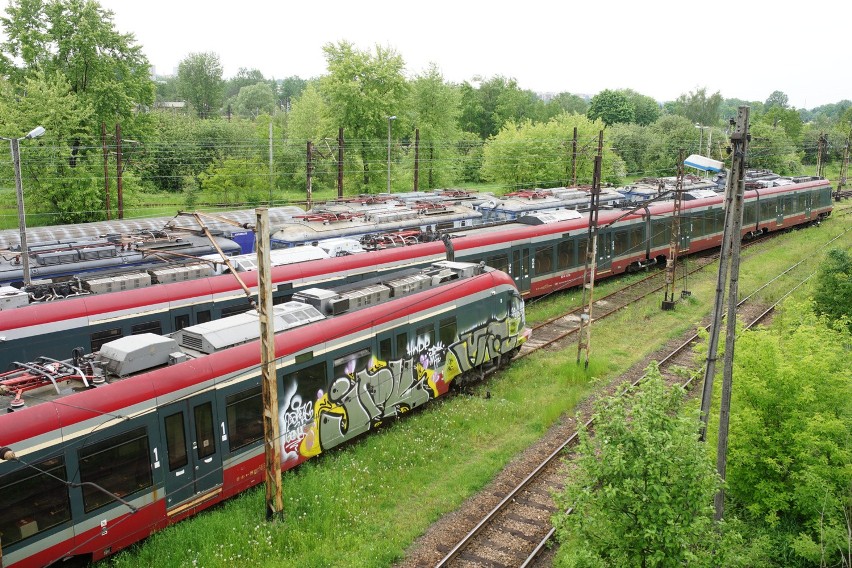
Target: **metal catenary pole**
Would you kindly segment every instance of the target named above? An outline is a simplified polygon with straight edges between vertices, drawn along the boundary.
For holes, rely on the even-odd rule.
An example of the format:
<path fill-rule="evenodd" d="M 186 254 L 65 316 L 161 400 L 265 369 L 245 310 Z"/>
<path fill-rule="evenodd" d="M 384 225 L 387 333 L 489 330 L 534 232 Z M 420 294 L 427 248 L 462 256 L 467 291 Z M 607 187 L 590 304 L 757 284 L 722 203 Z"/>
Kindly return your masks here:
<path fill-rule="evenodd" d="M 736 129 L 732 136 L 733 156 L 733 165 L 732 169 L 736 188 L 733 211 L 729 213 L 733 218 L 733 229 L 731 237 L 731 263 L 729 283 L 725 351 L 724 355 L 723 380 L 720 408 L 719 432 L 717 450 L 717 472 L 722 480 L 726 480 L 726 463 L 734 355 L 736 334 L 736 311 L 738 300 L 738 281 L 740 261 L 740 251 L 745 181 L 745 166 L 747 158 L 749 135 L 749 107 L 739 107 Z M 715 497 L 715 518 L 718 522 L 724 516 L 724 488 L 720 488 Z"/>
<path fill-rule="evenodd" d="M 662 310 L 672 310 L 675 306 L 675 286 L 677 262 L 680 246 L 680 224 L 683 190 L 684 166 L 684 151 L 680 149 L 677 167 L 677 179 L 674 197 L 671 232 L 669 255 L 666 262 L 664 301 L 662 303 Z"/>
<path fill-rule="evenodd" d="M 590 353 L 592 314 L 597 253 L 599 205 L 603 139 L 603 131 L 599 131 L 598 152 L 595 158 L 591 193 L 590 198 L 589 226 L 588 231 L 586 257 L 583 280 L 583 296 L 582 301 L 583 311 L 580 317 L 580 323 L 578 331 L 578 346 L 577 363 L 578 365 L 585 350 L 585 367 L 588 368 Z"/>
<path fill-rule="evenodd" d="M 279 412 L 277 393 L 276 361 L 271 276 L 269 220 L 267 208 L 257 208 L 256 213 L 256 245 L 259 282 L 258 293 L 258 307 L 261 343 L 261 362 L 266 489 L 266 520 L 282 519 L 283 514 Z"/>

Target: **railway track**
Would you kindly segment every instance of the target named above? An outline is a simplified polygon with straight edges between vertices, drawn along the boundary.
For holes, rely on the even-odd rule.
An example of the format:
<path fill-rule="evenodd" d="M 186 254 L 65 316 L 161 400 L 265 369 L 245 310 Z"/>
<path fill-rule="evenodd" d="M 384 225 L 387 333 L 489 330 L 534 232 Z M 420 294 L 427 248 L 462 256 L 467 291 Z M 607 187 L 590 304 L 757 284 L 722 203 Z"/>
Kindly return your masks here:
<path fill-rule="evenodd" d="M 536 465 L 525 471 L 515 473 L 515 483 L 502 487 L 499 502 L 474 522 L 466 518 L 466 526 L 474 526 L 463 537 L 452 545 L 437 546 L 443 557 L 435 564 L 416 564 L 443 567 L 528 567 L 549 565 L 541 556 L 548 551 L 553 535 L 549 520 L 557 510 L 550 495 L 562 487 L 565 476 L 562 460 L 567 450 L 576 443 L 578 427 L 574 424 L 562 432 L 559 440 L 551 441 Z M 694 348 L 700 337 L 694 334 L 656 356 L 661 372 L 669 385 L 682 384 L 688 387 L 699 374 L 694 362 Z M 786 295 L 767 308 L 753 300 L 761 290 L 784 279 L 796 278 L 796 284 L 788 286 L 791 291 L 806 282 L 812 275 L 796 276 L 802 270 L 809 257 L 788 268 L 738 303 L 738 313 L 749 329 L 765 320 Z M 659 290 L 661 274 L 652 274 L 600 300 L 601 306 L 595 305 L 595 320 L 599 320 Z M 577 330 L 576 310 L 541 323 L 534 334 L 547 336 L 519 357 L 561 342 Z M 634 385 L 644 378 L 644 365 L 635 367 L 629 382 Z M 622 381 L 616 381 L 604 396 L 614 393 Z M 692 370 L 685 379 L 683 369 Z M 615 299 L 622 292 L 625 299 Z M 566 320 L 574 312 L 574 317 Z"/>

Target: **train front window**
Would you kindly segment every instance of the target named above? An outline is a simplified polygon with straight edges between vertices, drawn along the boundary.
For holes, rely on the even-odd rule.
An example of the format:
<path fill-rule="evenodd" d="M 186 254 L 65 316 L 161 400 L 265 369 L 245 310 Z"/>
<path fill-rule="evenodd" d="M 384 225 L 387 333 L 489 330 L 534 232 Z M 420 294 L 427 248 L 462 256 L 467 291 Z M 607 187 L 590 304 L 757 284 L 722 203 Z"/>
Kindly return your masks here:
<path fill-rule="evenodd" d="M 0 534 L 2 534 L 2 545 L 7 546 L 68 521 L 71 517 L 68 490 L 63 481 L 67 480 L 64 458 L 60 456 L 32 464 L 34 468 L 24 468 L 10 474 L 0 477 L 0 502 L 3 508 L 3 513 L 0 517 Z"/>
<path fill-rule="evenodd" d="M 145 428 L 141 427 L 117 436 L 83 447 L 79 452 L 80 481 L 93 483 L 105 489 L 108 494 L 89 485 L 83 485 L 84 510 L 88 512 L 115 501 L 108 493 L 123 497 L 152 485 L 152 476 L 148 441 Z"/>

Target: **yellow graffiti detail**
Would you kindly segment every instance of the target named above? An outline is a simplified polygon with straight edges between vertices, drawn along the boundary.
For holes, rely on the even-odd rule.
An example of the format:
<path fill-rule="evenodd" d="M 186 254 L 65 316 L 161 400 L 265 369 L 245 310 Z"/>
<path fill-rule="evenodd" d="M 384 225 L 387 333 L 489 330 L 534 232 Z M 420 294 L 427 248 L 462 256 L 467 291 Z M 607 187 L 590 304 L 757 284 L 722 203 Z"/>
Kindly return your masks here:
<path fill-rule="evenodd" d="M 462 373 L 459 362 L 456 356 L 452 351 L 448 350 L 446 356 L 446 361 L 444 369 L 444 381 L 448 384 L 456 377 Z"/>
<path fill-rule="evenodd" d="M 308 458 L 319 455 L 322 451 L 321 445 L 318 432 L 317 424 L 313 423 L 307 430 L 303 439 L 300 441 L 298 449 L 299 454 Z"/>
<path fill-rule="evenodd" d="M 415 369 L 418 380 L 425 381 L 431 390 L 433 398 L 439 396 L 439 392 L 433 378 L 435 370 L 424 368 L 419 362 L 415 364 Z"/>

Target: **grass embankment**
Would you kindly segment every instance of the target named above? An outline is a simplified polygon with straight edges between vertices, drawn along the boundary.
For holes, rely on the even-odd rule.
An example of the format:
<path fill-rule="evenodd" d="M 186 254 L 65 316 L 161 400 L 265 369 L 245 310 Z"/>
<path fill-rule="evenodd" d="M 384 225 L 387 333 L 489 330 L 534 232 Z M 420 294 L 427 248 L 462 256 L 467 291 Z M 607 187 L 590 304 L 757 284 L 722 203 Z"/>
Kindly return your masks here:
<path fill-rule="evenodd" d="M 335 450 L 283 475 L 285 519 L 279 523 L 264 522 L 264 490 L 262 486 L 157 534 L 144 543 L 110 561 L 121 568 L 143 565 L 225 567 L 298 565 L 316 567 L 386 567 L 403 558 L 407 547 L 435 520 L 454 509 L 482 487 L 511 460 L 592 391 L 597 380 L 609 381 L 671 339 L 694 327 L 712 308 L 716 280 L 715 263 L 688 280 L 692 296 L 680 302 L 674 311 L 660 311 L 661 294 L 594 325 L 592 341 L 592 359 L 588 372 L 576 364 L 576 345 L 559 352 L 542 353 L 514 363 L 509 370 L 462 395 L 436 402 L 341 450 Z M 833 218 L 819 228 L 792 232 L 748 249 L 741 269 L 740 294 L 748 294 L 768 275 L 777 274 L 807 255 L 815 269 L 822 252 L 821 244 L 845 229 L 849 220 Z M 529 304 L 528 320 L 541 320 L 560 307 L 579 304 L 581 293 L 576 290 Z M 598 298 L 617 283 L 603 280 L 595 291 Z M 847 233 L 835 246 L 852 247 L 852 233 Z"/>

